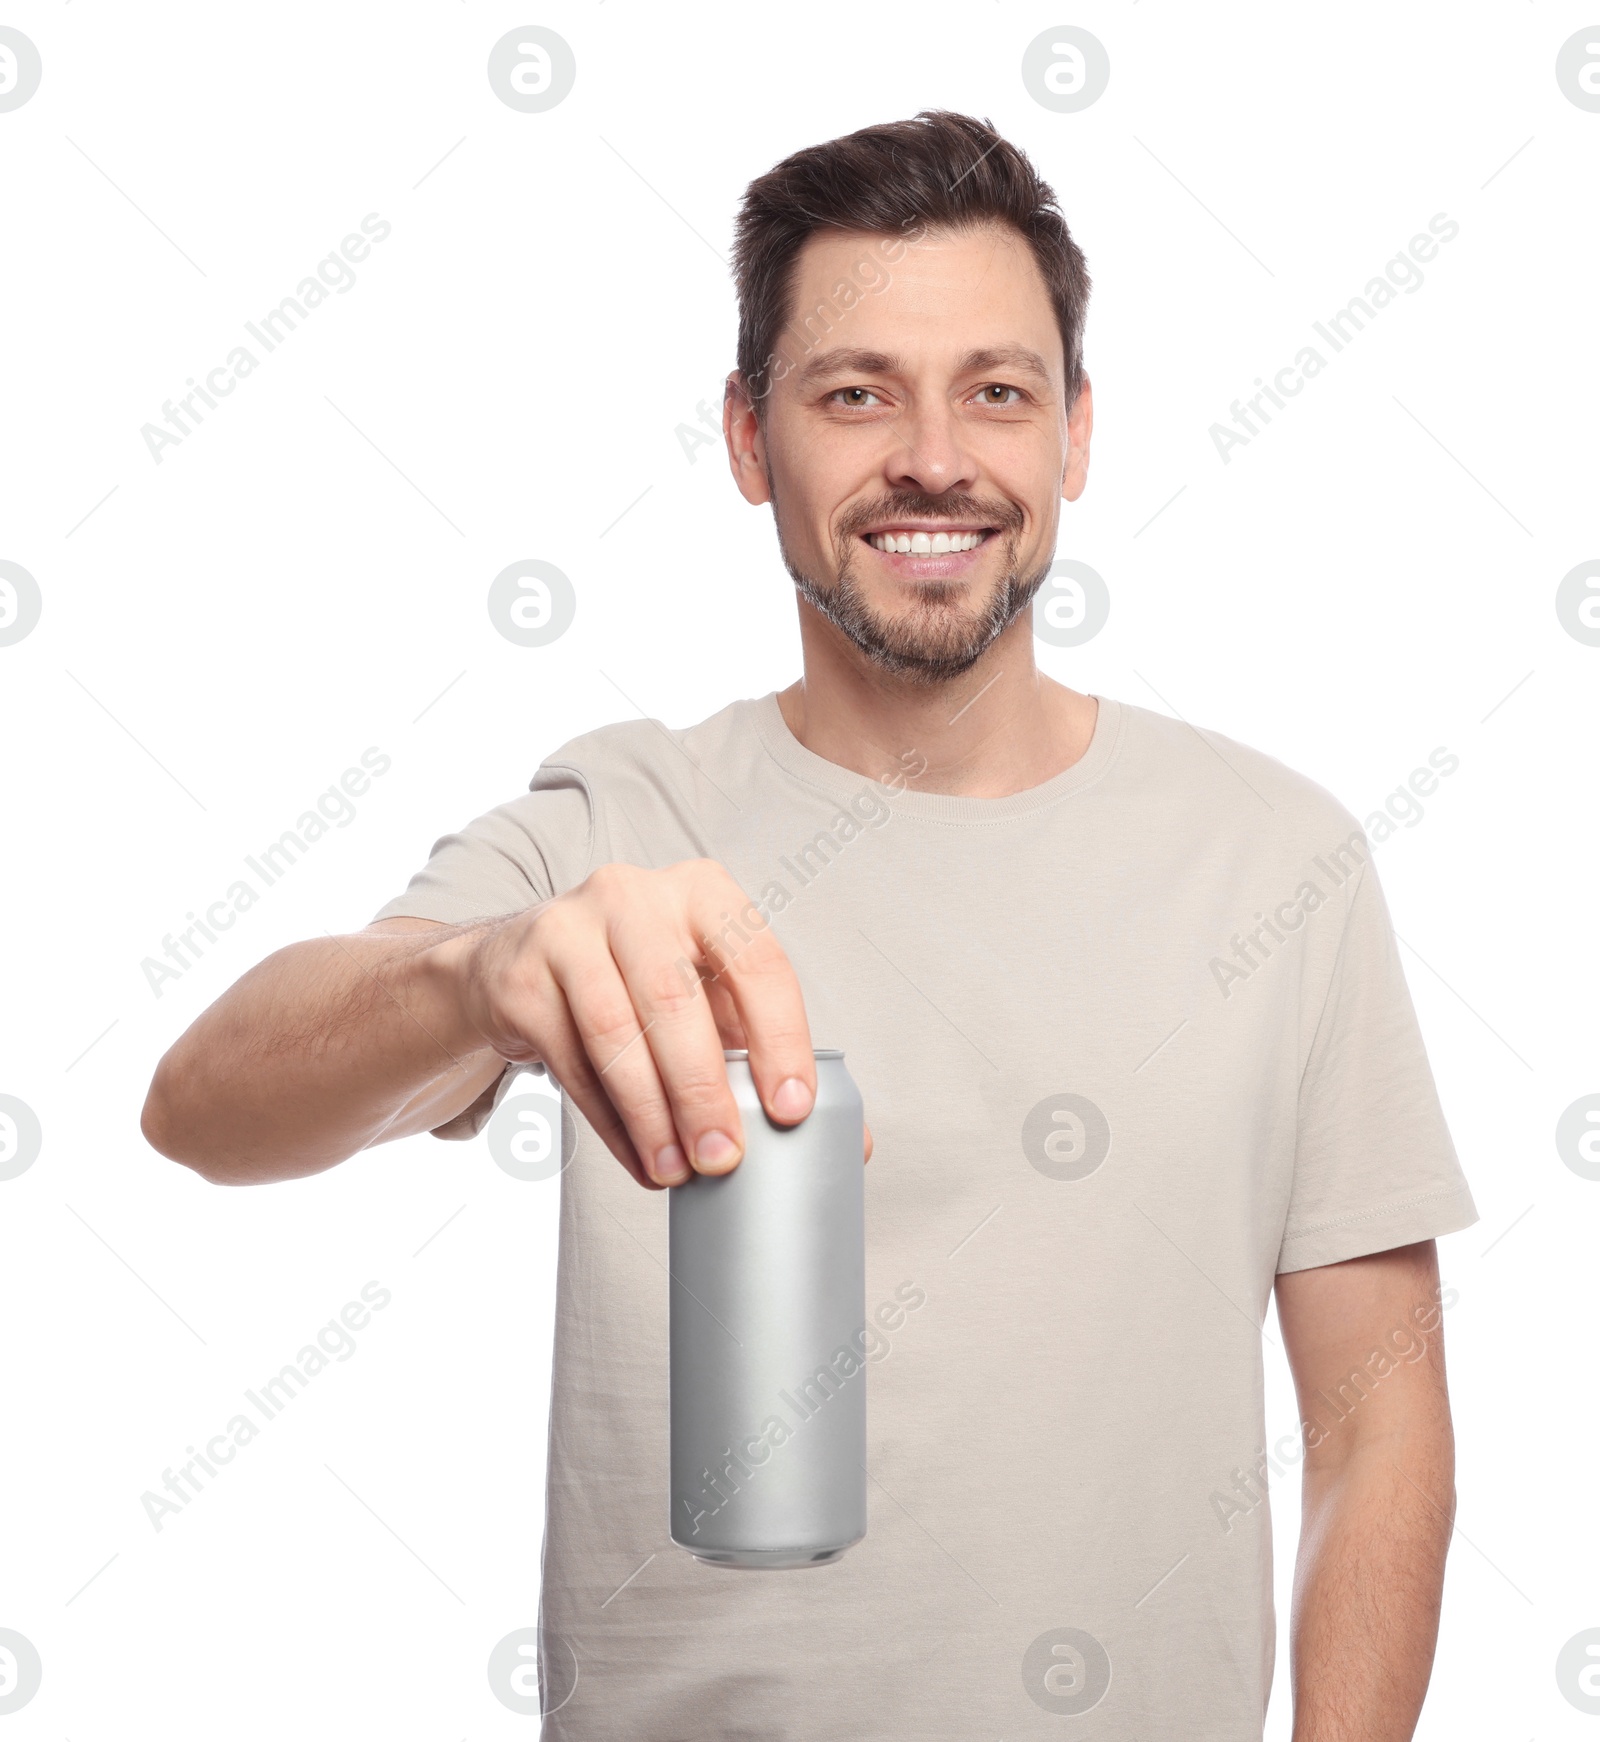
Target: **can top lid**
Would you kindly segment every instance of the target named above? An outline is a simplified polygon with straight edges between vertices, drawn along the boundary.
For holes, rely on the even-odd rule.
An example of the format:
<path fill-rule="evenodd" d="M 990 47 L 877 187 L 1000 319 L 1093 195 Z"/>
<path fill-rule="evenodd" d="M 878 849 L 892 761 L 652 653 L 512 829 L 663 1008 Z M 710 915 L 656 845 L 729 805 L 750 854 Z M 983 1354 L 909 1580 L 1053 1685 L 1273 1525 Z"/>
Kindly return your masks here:
<path fill-rule="evenodd" d="M 814 1059 L 838 1059 L 844 1056 L 843 1049 L 831 1048 L 819 1048 L 814 1050 Z M 747 1049 L 724 1049 L 724 1060 L 748 1060 L 749 1054 Z"/>

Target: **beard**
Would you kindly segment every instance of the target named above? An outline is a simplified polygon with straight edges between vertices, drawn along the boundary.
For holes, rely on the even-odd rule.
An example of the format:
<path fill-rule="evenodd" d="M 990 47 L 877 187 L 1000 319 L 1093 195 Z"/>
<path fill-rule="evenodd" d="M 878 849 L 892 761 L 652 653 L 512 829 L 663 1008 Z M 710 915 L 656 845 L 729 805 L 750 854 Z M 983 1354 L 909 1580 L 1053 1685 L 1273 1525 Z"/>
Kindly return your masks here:
<path fill-rule="evenodd" d="M 834 580 L 826 584 L 797 566 L 785 544 L 774 498 L 780 554 L 799 595 L 881 670 L 919 687 L 933 688 L 966 674 L 1000 635 L 1027 609 L 1049 572 L 1049 561 L 1030 577 L 1020 573 L 1016 554 L 1022 514 L 1010 505 L 981 504 L 968 497 L 917 497 L 913 492 L 861 506 L 837 530 Z M 859 586 L 860 529 L 896 519 L 936 518 L 994 527 L 986 544 L 1001 544 L 1002 574 L 984 602 L 975 609 L 961 602 L 974 586 L 970 580 L 924 580 L 911 583 L 914 595 L 904 614 L 888 618 L 873 608 Z"/>

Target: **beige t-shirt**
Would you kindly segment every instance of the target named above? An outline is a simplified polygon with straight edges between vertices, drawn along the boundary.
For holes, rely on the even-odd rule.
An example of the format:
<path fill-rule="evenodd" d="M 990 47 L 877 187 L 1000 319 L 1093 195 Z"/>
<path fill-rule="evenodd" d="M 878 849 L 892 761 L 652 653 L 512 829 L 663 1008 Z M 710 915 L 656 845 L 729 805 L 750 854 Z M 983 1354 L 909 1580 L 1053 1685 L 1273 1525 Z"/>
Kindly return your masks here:
<path fill-rule="evenodd" d="M 456 921 L 514 910 L 572 887 L 603 862 L 722 861 L 767 918 L 799 974 L 816 1046 L 842 1046 L 876 1139 L 866 1178 L 870 1524 L 839 1563 L 786 1573 L 702 1565 L 669 1540 L 667 1195 L 638 1187 L 582 1120 L 562 1191 L 541 1625 L 564 1640 L 550 1674 L 565 1702 L 542 1732 L 557 1742 L 1057 1738 L 1069 1712 L 1091 1742 L 1238 1742 L 1260 1737 L 1275 1659 L 1269 1509 L 1253 1476 L 1264 1444 L 1262 1325 L 1274 1276 L 1465 1229 L 1478 1217 L 1442 1115 L 1366 840 L 1355 818 L 1322 787 L 1240 743 L 1104 696 L 1086 755 L 1043 785 L 996 800 L 915 791 L 916 746 L 886 746 L 879 780 L 825 761 L 798 743 L 772 695 L 737 701 L 686 731 L 634 720 L 581 735 L 543 762 L 528 792 L 442 839 L 408 889 L 379 913 Z M 473 1136 L 505 1092 L 510 1072 L 441 1134 Z"/>

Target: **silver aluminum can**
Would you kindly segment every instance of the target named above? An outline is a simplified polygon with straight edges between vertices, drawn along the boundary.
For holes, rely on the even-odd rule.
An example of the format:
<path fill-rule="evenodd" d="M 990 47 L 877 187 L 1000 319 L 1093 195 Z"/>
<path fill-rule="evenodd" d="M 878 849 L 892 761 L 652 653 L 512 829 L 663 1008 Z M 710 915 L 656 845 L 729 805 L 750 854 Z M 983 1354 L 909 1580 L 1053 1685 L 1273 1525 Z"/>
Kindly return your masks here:
<path fill-rule="evenodd" d="M 773 1124 L 759 1101 L 745 1050 L 724 1052 L 729 1080 L 743 1123 L 746 1150 L 731 1174 L 692 1178 L 669 1190 L 671 1538 L 706 1563 L 737 1568 L 801 1568 L 835 1561 L 866 1531 L 866 1350 L 862 1101 L 837 1049 L 815 1051 L 818 1092 L 813 1110 L 793 1128 Z"/>

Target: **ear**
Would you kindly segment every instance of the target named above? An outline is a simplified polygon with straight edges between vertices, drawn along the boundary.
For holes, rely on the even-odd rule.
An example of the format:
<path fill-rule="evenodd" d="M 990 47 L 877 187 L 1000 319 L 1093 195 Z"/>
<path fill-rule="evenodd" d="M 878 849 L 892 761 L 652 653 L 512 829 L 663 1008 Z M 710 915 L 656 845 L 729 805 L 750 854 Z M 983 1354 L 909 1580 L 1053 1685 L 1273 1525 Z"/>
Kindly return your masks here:
<path fill-rule="evenodd" d="M 735 369 L 726 378 L 723 414 L 723 428 L 731 471 L 737 486 L 747 502 L 753 505 L 761 505 L 770 499 L 764 432 L 749 388 L 742 375 Z"/>
<path fill-rule="evenodd" d="M 1068 451 L 1063 473 L 1062 498 L 1068 501 L 1076 501 L 1086 486 L 1089 463 L 1093 416 L 1092 385 L 1085 375 L 1079 394 L 1067 416 Z"/>

